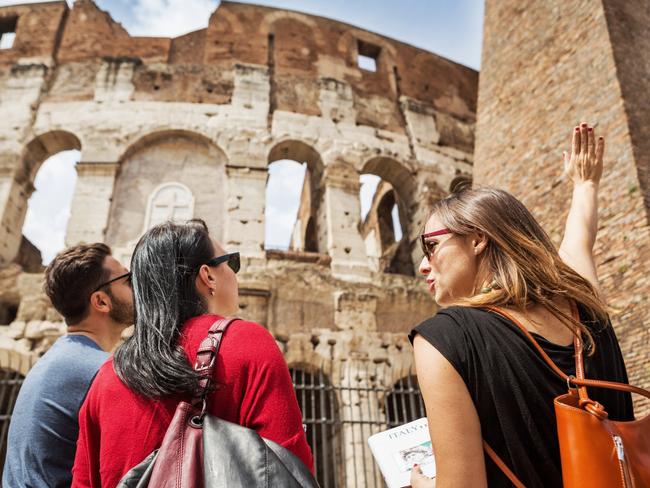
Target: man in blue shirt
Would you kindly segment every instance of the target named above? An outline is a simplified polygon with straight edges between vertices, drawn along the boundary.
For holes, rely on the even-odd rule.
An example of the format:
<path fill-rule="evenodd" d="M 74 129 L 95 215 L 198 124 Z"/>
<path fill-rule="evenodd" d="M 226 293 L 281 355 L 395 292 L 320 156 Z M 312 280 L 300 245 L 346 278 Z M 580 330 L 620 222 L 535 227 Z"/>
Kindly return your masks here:
<path fill-rule="evenodd" d="M 7 452 L 1 485 L 6 488 L 23 487 L 70 487 L 78 433 L 78 413 L 96 372 L 119 341 L 123 330 L 133 323 L 133 299 L 129 272 L 111 256 L 110 247 L 98 243 L 90 245 L 79 245 L 58 254 L 45 271 L 45 291 L 53 305 L 64 318 L 67 325 L 67 334 L 61 337 L 38 361 L 26 377 L 17 399 L 9 428 Z"/>

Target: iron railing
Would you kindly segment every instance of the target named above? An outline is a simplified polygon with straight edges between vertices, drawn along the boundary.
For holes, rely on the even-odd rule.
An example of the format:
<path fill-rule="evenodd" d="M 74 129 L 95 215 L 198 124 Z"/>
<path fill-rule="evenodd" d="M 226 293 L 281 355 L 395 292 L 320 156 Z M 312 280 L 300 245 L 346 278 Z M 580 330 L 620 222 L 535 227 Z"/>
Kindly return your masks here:
<path fill-rule="evenodd" d="M 353 367 L 340 363 L 334 382 L 331 381 L 333 367 L 311 370 L 292 368 L 291 375 L 302 414 L 308 442 L 314 457 L 316 477 L 322 488 L 379 488 L 385 486 L 383 479 L 372 457 L 367 442 L 368 437 L 382 431 L 425 416 L 425 411 L 416 379 L 411 370 L 405 371 L 394 384 L 390 380 L 391 369 L 366 361 Z M 24 379 L 21 374 L 8 370 L 0 370 L 0 473 L 3 467 L 6 454 L 8 428 L 17 396 Z"/>
<path fill-rule="evenodd" d="M 7 444 L 7 438 L 9 426 L 14 407 L 18 393 L 24 381 L 24 377 L 19 373 L 10 370 L 0 369 L 0 473 L 2 472 L 6 456 Z"/>
<path fill-rule="evenodd" d="M 335 382 L 331 381 L 331 368 L 327 376 L 321 368 L 312 372 L 292 367 L 291 374 L 299 404 L 301 408 L 308 441 L 314 457 L 316 477 L 322 488 L 378 488 L 386 486 L 366 441 L 371 435 L 425 416 L 425 411 L 416 378 L 411 370 L 405 371 L 394 384 L 390 379 L 391 372 L 389 368 L 366 361 L 353 367 L 340 367 Z"/>

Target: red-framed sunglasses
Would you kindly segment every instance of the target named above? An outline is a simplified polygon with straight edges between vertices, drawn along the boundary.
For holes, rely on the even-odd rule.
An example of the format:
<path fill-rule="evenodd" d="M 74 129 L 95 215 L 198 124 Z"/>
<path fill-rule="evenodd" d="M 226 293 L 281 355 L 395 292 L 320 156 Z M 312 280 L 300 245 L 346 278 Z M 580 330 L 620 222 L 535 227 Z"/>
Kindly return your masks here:
<path fill-rule="evenodd" d="M 439 230 L 424 234 L 420 235 L 420 242 L 421 248 L 423 252 L 427 259 L 429 259 L 432 253 L 432 250 L 430 250 L 426 241 L 427 238 L 435 237 L 436 236 L 448 234 L 453 233 L 449 229 L 445 228 Z"/>

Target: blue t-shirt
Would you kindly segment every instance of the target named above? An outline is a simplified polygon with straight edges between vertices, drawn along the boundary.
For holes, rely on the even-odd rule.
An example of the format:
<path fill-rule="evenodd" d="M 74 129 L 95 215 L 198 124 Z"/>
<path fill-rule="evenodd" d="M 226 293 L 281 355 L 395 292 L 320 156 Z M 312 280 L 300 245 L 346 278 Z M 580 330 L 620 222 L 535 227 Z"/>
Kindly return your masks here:
<path fill-rule="evenodd" d="M 28 373 L 17 398 L 9 427 L 7 451 L 2 480 L 3 488 L 31 487 L 40 488 L 69 487 L 72 480 L 72 467 L 74 462 L 78 432 L 78 413 L 92 381 L 99 368 L 109 356 L 90 338 L 80 335 L 65 335 L 58 339 Z"/>

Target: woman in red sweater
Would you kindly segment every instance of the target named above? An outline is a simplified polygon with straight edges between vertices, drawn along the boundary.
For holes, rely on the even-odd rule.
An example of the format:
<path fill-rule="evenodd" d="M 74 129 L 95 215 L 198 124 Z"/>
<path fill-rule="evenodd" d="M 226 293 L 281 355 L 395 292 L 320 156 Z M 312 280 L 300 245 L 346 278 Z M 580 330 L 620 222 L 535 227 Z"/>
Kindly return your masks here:
<path fill-rule="evenodd" d="M 132 261 L 132 276 L 136 313 L 135 332 L 99 370 L 79 414 L 79 436 L 73 474 L 73 487 L 115 487 L 124 474 L 160 446 L 179 400 L 188 398 L 197 385 L 197 376 L 192 367 L 198 346 L 215 320 L 235 313 L 238 308 L 238 288 L 235 274 L 239 268 L 239 253 L 227 254 L 216 241 L 212 240 L 203 221 L 195 220 L 185 224 L 164 223 L 153 228 L 142 237 L 135 250 Z M 214 382 L 219 386 L 209 397 L 209 413 L 220 418 L 256 430 L 261 436 L 274 441 L 291 451 L 313 471 L 313 461 L 301 421 L 301 414 L 286 363 L 271 334 L 259 324 L 239 320 L 232 323 L 224 336 L 216 364 Z"/>

